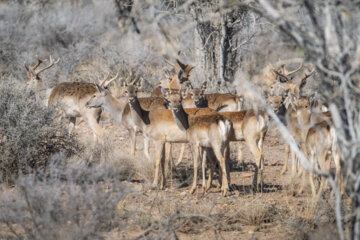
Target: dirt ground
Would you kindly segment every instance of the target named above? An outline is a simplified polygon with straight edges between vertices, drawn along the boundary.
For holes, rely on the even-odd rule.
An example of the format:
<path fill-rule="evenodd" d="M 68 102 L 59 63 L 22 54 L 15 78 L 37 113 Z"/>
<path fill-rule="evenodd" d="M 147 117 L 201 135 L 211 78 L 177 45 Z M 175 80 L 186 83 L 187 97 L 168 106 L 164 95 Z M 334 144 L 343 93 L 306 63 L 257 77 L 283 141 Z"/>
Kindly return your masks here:
<path fill-rule="evenodd" d="M 331 200 L 322 200 L 321 207 L 312 205 L 309 192 L 299 195 L 297 191 L 298 186 L 290 177 L 289 171 L 284 175 L 280 174 L 285 155 L 285 145 L 276 128 L 270 127 L 265 139 L 264 146 L 265 167 L 264 174 L 264 189 L 262 193 L 254 193 L 251 189 L 251 183 L 255 169 L 251 166 L 254 160 L 244 143 L 231 143 L 231 185 L 232 191 L 230 196 L 223 197 L 220 191 L 216 188 L 217 180 L 213 181 L 213 186 L 209 192 L 205 194 L 201 192 L 201 173 L 199 173 L 198 186 L 196 193 L 192 195 L 189 191 L 193 176 L 193 171 L 189 145 L 187 145 L 185 155 L 182 161 L 175 171 L 169 171 L 165 190 L 153 190 L 150 186 L 152 175 L 147 179 L 137 174 L 124 183 L 134 190 L 134 193 L 121 203 L 121 207 L 129 210 L 134 209 L 141 209 L 147 218 L 157 218 L 168 217 L 175 213 L 185 216 L 213 216 L 205 226 L 195 220 L 189 223 L 187 227 L 182 226 L 176 233 L 178 239 L 301 239 L 312 235 L 308 230 L 319 229 L 324 224 L 334 220 L 329 212 Z M 117 156 L 122 156 L 130 151 L 129 137 L 127 132 L 121 125 L 110 122 L 102 122 L 105 129 L 106 140 L 112 142 Z M 113 232 L 110 238 L 119 234 L 126 239 L 140 236 L 145 230 L 135 226 L 130 232 L 129 228 L 124 232 Z M 76 130 L 81 140 L 87 142 L 91 137 L 85 124 L 80 124 Z M 143 145 L 142 135 L 137 135 L 137 155 L 134 161 L 145 158 L 142 151 Z M 242 149 L 245 162 L 245 168 L 241 167 L 236 158 L 236 152 L 239 145 Z M 177 158 L 181 144 L 174 144 L 173 157 Z M 149 151 L 153 153 L 153 145 Z M 154 167 L 154 163 L 148 165 Z"/>

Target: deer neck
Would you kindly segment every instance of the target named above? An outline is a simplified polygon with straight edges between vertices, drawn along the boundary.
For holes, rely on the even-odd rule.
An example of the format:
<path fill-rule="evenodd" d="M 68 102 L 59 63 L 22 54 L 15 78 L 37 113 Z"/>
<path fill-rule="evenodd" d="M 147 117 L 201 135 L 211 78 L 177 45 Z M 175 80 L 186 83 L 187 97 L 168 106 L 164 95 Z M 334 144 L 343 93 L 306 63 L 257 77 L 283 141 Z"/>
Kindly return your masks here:
<path fill-rule="evenodd" d="M 171 110 L 174 118 L 177 125 L 181 131 L 185 131 L 189 128 L 188 115 L 184 110 L 181 104 L 180 105 L 180 106 L 176 108 L 172 108 Z"/>
<path fill-rule="evenodd" d="M 103 108 L 117 121 L 119 122 L 123 122 L 122 121 L 123 112 L 127 103 L 127 98 L 123 97 L 124 98 L 117 99 L 112 96 L 109 94 L 108 93 L 104 106 L 103 104 Z"/>
<path fill-rule="evenodd" d="M 149 115 L 149 111 L 146 111 L 142 109 L 138 99 L 137 97 L 132 97 L 128 99 L 128 100 L 130 108 L 131 114 L 132 119 L 136 126 L 143 127 L 143 125 L 147 125 L 150 124 Z"/>

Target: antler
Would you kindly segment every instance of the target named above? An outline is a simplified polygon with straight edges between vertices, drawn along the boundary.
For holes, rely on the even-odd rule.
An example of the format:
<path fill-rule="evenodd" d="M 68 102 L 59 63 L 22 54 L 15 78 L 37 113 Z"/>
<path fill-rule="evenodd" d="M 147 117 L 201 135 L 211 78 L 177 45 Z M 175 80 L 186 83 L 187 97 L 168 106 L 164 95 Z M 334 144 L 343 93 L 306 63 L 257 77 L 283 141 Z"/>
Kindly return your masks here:
<path fill-rule="evenodd" d="M 110 74 L 109 72 L 106 77 L 102 80 L 99 80 L 99 77 L 98 79 L 98 83 L 99 81 L 98 85 L 102 87 L 105 82 L 109 76 Z"/>
<path fill-rule="evenodd" d="M 279 76 L 285 79 L 286 81 L 284 82 L 291 82 L 291 80 L 286 76 L 288 75 L 285 75 L 274 69 L 272 69 L 273 72 Z"/>
<path fill-rule="evenodd" d="M 118 71 L 116 75 L 114 75 L 116 76 L 110 79 L 104 83 L 101 83 L 104 85 L 99 85 L 105 88 L 113 81 L 118 78 L 118 73 L 119 75 Z"/>
<path fill-rule="evenodd" d="M 303 66 L 303 61 L 302 61 L 299 67 L 296 69 L 292 71 L 288 72 L 285 70 L 286 71 L 286 75 L 288 76 L 294 73 L 295 73 L 300 70 Z"/>
<path fill-rule="evenodd" d="M 39 56 L 36 56 L 37 62 L 38 60 L 37 64 L 32 67 L 33 72 L 38 66 L 39 68 L 39 65 L 44 61 L 39 58 L 37 57 Z"/>
<path fill-rule="evenodd" d="M 305 87 L 304 86 L 306 83 L 307 78 L 308 78 L 312 75 L 315 70 L 315 67 L 311 72 L 306 74 L 306 72 L 304 78 L 301 79 L 299 83 L 299 88 Z"/>
<path fill-rule="evenodd" d="M 42 69 L 36 72 L 36 76 L 37 75 L 46 70 L 50 68 L 55 64 L 59 62 L 60 58 L 56 61 L 53 60 L 50 54 L 50 60 L 49 58 L 50 64 L 46 67 L 45 67 Z"/>
<path fill-rule="evenodd" d="M 130 79 L 132 79 L 134 74 L 134 70 L 132 69 L 130 70 L 129 71 L 129 76 L 125 79 L 125 83 L 128 85 L 134 85 L 134 83 L 135 83 L 139 80 L 140 76 L 141 75 L 137 75 L 133 80 Z"/>
<path fill-rule="evenodd" d="M 37 61 L 38 61 L 36 65 L 35 63 L 35 65 L 31 67 L 31 70 L 29 67 L 26 63 L 25 61 L 24 64 L 24 65 L 27 71 L 29 72 L 33 72 L 43 61 L 44 60 L 39 59 L 37 55 L 36 57 Z"/>

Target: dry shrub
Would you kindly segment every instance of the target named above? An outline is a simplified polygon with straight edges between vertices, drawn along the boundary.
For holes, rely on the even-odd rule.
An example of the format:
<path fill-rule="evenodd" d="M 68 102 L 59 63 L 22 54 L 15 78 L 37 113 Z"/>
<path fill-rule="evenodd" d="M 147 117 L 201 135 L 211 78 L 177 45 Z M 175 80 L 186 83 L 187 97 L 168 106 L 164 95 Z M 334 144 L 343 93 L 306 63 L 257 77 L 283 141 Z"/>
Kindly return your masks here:
<path fill-rule="evenodd" d="M 247 225 L 253 225 L 260 226 L 261 224 L 273 222 L 277 213 L 277 211 L 274 205 L 267 204 L 263 202 L 257 201 L 258 202 L 254 202 L 250 205 L 237 213 L 235 218 L 239 219 L 240 222 Z"/>
<path fill-rule="evenodd" d="M 32 97 L 25 96 L 23 86 L 12 83 L 5 83 L 0 86 L 0 131 L 3 139 L 0 144 L 0 181 L 4 181 L 8 182 L 17 176 L 20 172 L 25 173 L 33 169 L 43 168 L 48 165 L 49 157 L 55 153 L 62 152 L 68 156 L 78 150 L 78 145 L 75 139 L 67 133 L 65 125 L 66 121 L 57 122 L 53 121 L 58 117 L 53 108 L 44 107 L 40 104 Z"/>
<path fill-rule="evenodd" d="M 104 163 L 88 166 L 86 160 L 65 164 L 68 159 L 60 158 L 48 167 L 46 172 L 42 172 L 35 175 L 31 174 L 19 177 L 15 182 L 16 188 L 2 188 L 0 195 L 0 238 L 13 239 L 11 238 L 26 239 L 102 239 L 105 233 L 117 227 L 121 227 L 122 222 L 118 221 L 115 209 L 118 202 L 125 197 L 128 192 L 126 186 L 118 180 L 117 172 L 112 165 Z"/>

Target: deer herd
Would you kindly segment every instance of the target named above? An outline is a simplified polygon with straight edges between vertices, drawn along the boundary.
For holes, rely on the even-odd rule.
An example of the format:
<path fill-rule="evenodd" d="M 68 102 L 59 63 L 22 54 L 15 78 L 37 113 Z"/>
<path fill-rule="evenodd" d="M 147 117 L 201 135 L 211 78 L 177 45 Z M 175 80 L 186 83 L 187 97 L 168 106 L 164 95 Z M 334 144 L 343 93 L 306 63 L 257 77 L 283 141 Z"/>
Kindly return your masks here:
<path fill-rule="evenodd" d="M 149 144 L 154 143 L 155 171 L 153 186 L 163 189 L 166 183 L 165 166 L 166 159 L 172 162 L 171 143 L 182 143 L 182 150 L 177 164 L 180 163 L 186 144 L 190 144 L 194 167 L 193 183 L 190 190 L 193 194 L 197 187 L 198 164 L 200 160 L 202 173 L 202 188 L 205 193 L 210 187 L 217 162 L 219 167 L 219 180 L 223 196 L 230 192 L 230 153 L 229 142 L 243 141 L 255 158 L 255 171 L 252 185 L 255 191 L 262 191 L 264 165 L 263 142 L 270 124 L 269 116 L 260 107 L 247 109 L 244 105 L 247 97 L 226 93 L 206 94 L 207 86 L 205 82 L 200 88 L 193 88 L 189 78 L 194 66 L 185 64 L 178 60 L 174 63 L 165 60 L 173 69 L 165 72 L 164 78 L 159 81 L 149 97 L 138 97 L 138 91 L 141 87 L 140 76 L 132 71 L 122 81 L 122 96 L 113 95 L 109 89 L 110 83 L 118 79 L 118 75 L 110 79 L 106 78 L 98 83 L 74 82 L 63 82 L 50 89 L 44 89 L 41 73 L 55 65 L 59 60 L 55 61 L 50 57 L 49 64 L 41 69 L 37 70 L 44 61 L 38 58 L 34 66 L 25 65 L 27 73 L 27 93 L 34 96 L 45 105 L 55 105 L 61 112 L 63 118 L 69 119 L 69 133 L 74 128 L 77 118 L 84 120 L 93 132 L 95 143 L 103 143 L 103 130 L 99 122 L 102 111 L 108 112 L 113 119 L 123 125 L 130 133 L 131 145 L 130 154 L 135 157 L 136 147 L 136 133 L 141 131 L 144 141 L 144 155 L 150 160 Z M 331 116 L 327 109 L 327 102 L 302 97 L 302 90 L 313 71 L 305 73 L 296 84 L 294 74 L 298 75 L 303 66 L 302 62 L 294 71 L 287 71 L 284 64 L 279 67 L 268 67 L 263 75 L 259 75 L 253 78 L 253 82 L 258 82 L 267 87 L 264 95 L 268 103 L 283 121 L 301 149 L 306 155 L 314 168 L 330 173 L 331 160 L 335 162 L 336 173 L 335 177 L 339 187 L 342 185 L 341 176 L 341 160 Z M 287 171 L 287 164 L 290 152 L 292 163 L 291 177 L 302 179 L 302 183 L 298 192 L 302 192 L 306 177 L 308 176 L 313 196 L 318 199 L 327 183 L 325 178 L 320 179 L 319 184 L 314 183 L 317 179 L 313 172 L 303 171 L 295 154 L 287 146 L 282 174 Z M 238 143 L 238 160 L 242 162 L 241 148 Z M 207 167 L 209 168 L 207 183 L 206 181 Z"/>

